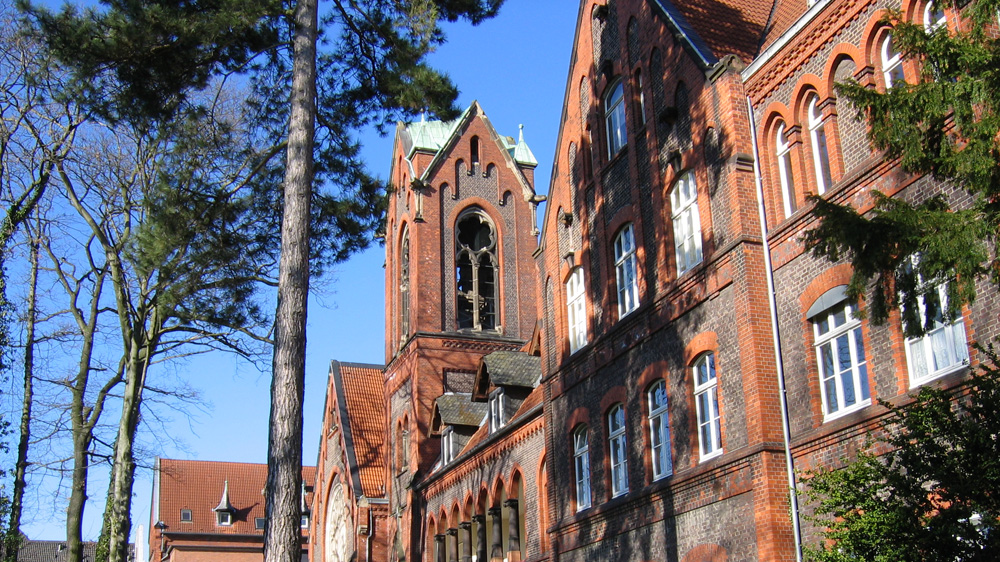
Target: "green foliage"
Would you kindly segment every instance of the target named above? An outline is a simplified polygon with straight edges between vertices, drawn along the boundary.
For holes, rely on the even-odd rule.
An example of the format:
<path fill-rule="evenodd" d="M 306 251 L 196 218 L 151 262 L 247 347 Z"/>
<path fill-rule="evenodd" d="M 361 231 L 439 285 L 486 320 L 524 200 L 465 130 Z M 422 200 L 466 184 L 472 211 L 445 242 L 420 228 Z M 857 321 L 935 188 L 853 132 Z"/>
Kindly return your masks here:
<path fill-rule="evenodd" d="M 191 91 L 206 88 L 212 78 L 220 72 L 235 72 L 248 62 L 253 52 L 274 46 L 276 38 L 271 18 L 281 15 L 281 2 L 270 0 L 101 0 L 99 5 L 81 10 L 67 3 L 59 14 L 28 4 L 27 0 L 19 0 L 22 7 L 35 22 L 55 56 L 64 61 L 71 61 L 80 91 L 89 106 L 105 118 L 134 120 L 157 119 L 169 116 L 186 102 Z"/>
<path fill-rule="evenodd" d="M 906 59 L 919 61 L 921 73 L 883 92 L 852 82 L 837 84 L 837 91 L 858 107 L 858 118 L 868 120 L 871 145 L 890 159 L 897 159 L 902 169 L 913 174 L 931 176 L 965 191 L 969 196 L 957 211 L 943 196 L 919 202 L 905 202 L 875 193 L 875 208 L 870 214 L 860 215 L 847 205 L 836 205 L 817 196 L 812 197 L 820 226 L 806 235 L 806 244 L 815 254 L 834 259 L 847 258 L 855 268 L 849 293 L 860 298 L 867 283 L 874 281 L 875 291 L 868 310 L 873 323 L 885 322 L 889 311 L 903 305 L 907 334 L 918 334 L 930 325 L 933 309 L 921 320 L 915 306 L 921 289 L 918 280 L 948 284 L 947 312 L 952 316 L 976 297 L 975 282 L 987 274 L 1000 286 L 1000 264 L 994 251 L 1000 220 L 1000 79 L 1000 42 L 988 33 L 996 28 L 998 0 L 977 0 L 962 9 L 963 29 L 959 31 L 942 27 L 929 34 L 922 25 L 907 23 L 899 12 L 889 12 L 883 23 L 892 26 L 893 43 Z M 907 270 L 904 263 L 918 251 L 922 259 L 917 270 Z"/>
<path fill-rule="evenodd" d="M 824 562 L 870 561 L 875 562 L 895 562 L 980 561 L 995 560 L 1000 547 L 1000 458 L 1000 375 L 994 350 L 980 350 L 989 360 L 964 386 L 950 391 L 924 386 L 909 406 L 882 405 L 891 409 L 883 433 L 858 455 L 858 459 L 841 470 L 820 470 L 805 475 L 806 497 L 816 508 L 810 520 L 822 529 L 825 542 L 807 549 L 809 559 Z"/>

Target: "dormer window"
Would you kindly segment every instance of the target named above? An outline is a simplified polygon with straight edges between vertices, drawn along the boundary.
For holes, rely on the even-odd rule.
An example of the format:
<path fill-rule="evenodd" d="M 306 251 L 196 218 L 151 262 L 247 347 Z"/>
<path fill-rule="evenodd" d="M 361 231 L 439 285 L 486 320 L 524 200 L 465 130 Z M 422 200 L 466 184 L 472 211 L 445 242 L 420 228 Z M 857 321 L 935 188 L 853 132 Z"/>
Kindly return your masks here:
<path fill-rule="evenodd" d="M 257 517 L 254 521 L 255 530 L 265 530 L 266 526 L 266 519 L 263 517 Z"/>
<path fill-rule="evenodd" d="M 212 511 L 216 511 L 216 522 L 218 526 L 228 526 L 232 525 L 233 516 L 236 511 L 230 502 L 228 496 L 228 480 L 225 480 L 224 487 L 221 499 L 219 505 Z"/>
<path fill-rule="evenodd" d="M 180 509 L 180 522 L 193 522 L 193 513 L 191 509 Z"/>
<path fill-rule="evenodd" d="M 504 410 L 505 406 L 504 391 L 501 387 L 491 393 L 489 397 L 489 429 L 491 433 L 495 432 L 505 425 L 506 422 Z"/>
<path fill-rule="evenodd" d="M 492 223 L 483 212 L 476 210 L 464 213 L 456 225 L 456 254 L 457 276 L 456 282 L 457 302 L 457 323 L 459 329 L 492 330 L 497 328 L 497 271 L 498 263 L 496 253 L 497 235 Z"/>
<path fill-rule="evenodd" d="M 448 464 L 454 459 L 455 455 L 454 430 L 452 426 L 446 426 L 442 432 L 441 443 L 441 456 L 442 464 Z"/>
<path fill-rule="evenodd" d="M 305 529 L 308 528 L 309 524 L 309 515 L 307 514 L 302 514 L 301 517 L 300 524 L 301 528 Z"/>

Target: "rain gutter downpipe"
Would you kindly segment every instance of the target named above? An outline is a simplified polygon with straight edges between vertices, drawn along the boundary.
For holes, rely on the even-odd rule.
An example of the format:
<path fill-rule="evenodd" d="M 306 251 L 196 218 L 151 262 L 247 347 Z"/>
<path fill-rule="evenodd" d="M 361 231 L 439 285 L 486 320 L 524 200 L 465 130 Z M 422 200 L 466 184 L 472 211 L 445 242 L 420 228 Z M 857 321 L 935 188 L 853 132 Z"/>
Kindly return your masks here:
<path fill-rule="evenodd" d="M 789 498 L 796 558 L 796 562 L 802 562 L 802 540 L 794 463 L 791 451 L 789 413 L 781 348 L 780 331 L 778 321 L 776 295 L 767 227 L 757 134 L 752 101 L 747 95 L 747 109 L 753 149 L 755 184 L 759 218 L 765 265 L 765 275 L 767 287 L 776 371 L 778 384 L 783 434 L 783 440 L 789 491 Z"/>

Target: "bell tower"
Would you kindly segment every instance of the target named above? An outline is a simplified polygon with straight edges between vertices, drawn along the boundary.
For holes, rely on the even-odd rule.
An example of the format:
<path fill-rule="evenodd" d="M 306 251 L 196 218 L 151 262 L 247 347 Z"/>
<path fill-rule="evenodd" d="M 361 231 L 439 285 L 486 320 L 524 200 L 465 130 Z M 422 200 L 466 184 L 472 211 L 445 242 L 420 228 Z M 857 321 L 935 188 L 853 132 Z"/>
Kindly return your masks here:
<path fill-rule="evenodd" d="M 385 393 L 389 426 L 387 490 L 393 522 L 393 550 L 398 558 L 419 559 L 422 515 L 411 488 L 430 472 L 440 454 L 440 439 L 429 434 L 433 402 L 444 393 L 469 393 L 481 357 L 496 350 L 519 350 L 534 332 L 537 317 L 535 267 L 532 256 L 537 246 L 537 204 L 545 199 L 534 192 L 535 159 L 520 133 L 518 138 L 499 135 L 476 101 L 456 121 L 423 121 L 397 124 L 390 178 L 395 188 L 389 199 L 386 230 L 386 260 Z"/>

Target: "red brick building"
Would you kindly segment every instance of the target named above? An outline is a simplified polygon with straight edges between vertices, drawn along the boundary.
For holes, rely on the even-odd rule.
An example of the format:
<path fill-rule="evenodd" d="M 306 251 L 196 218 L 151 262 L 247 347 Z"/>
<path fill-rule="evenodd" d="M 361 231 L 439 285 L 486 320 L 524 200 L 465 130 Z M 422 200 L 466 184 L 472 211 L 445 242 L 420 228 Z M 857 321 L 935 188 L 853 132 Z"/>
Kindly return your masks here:
<path fill-rule="evenodd" d="M 958 29 L 959 15 L 952 6 L 919 0 L 582 0 L 545 213 L 535 239 L 534 159 L 523 142 L 496 134 L 476 103 L 457 121 L 399 125 L 391 178 L 400 189 L 391 198 L 386 243 L 386 366 L 365 367 L 382 373 L 382 400 L 358 418 L 379 417 L 384 525 L 384 559 L 436 562 L 499 560 L 795 561 L 801 542 L 814 540 L 814 530 L 802 524 L 794 494 L 795 470 L 838 465 L 886 415 L 877 399 L 901 402 L 920 384 L 958 385 L 979 360 L 970 343 L 1000 336 L 996 290 L 984 282 L 978 299 L 955 321 L 940 319 L 924 338 L 905 338 L 897 311 L 883 327 L 853 317 L 858 305 L 845 297 L 851 266 L 814 257 L 804 251 L 802 234 L 815 225 L 808 193 L 870 210 L 873 189 L 914 202 L 942 193 L 957 205 L 969 204 L 968 195 L 928 178 L 909 175 L 869 147 L 853 107 L 835 94 L 834 83 L 852 78 L 875 89 L 918 78 L 915 64 L 899 56 L 880 17 L 893 7 L 930 29 Z M 347 457 L 342 474 L 352 473 L 348 440 L 328 436 L 319 466 Z"/>
<path fill-rule="evenodd" d="M 155 561 L 184 562 L 210 562 L 215 561 L 258 562 L 263 560 L 263 542 L 265 510 L 264 490 L 267 476 L 267 465 L 261 464 L 180 460 L 158 458 L 155 462 L 149 535 L 149 559 Z M 303 467 L 302 520 L 303 561 L 308 559 L 309 543 L 308 529 L 311 520 L 312 488 L 317 473 L 313 467 Z"/>
<path fill-rule="evenodd" d="M 476 102 L 452 122 L 424 121 L 397 126 L 391 177 L 398 189 L 390 195 L 386 234 L 386 365 L 332 364 L 319 466 L 317 513 L 333 513 L 350 524 L 316 520 L 314 557 L 323 552 L 326 560 L 415 560 L 489 554 L 510 560 L 528 557 L 544 532 L 536 503 L 539 475 L 544 475 L 539 352 L 536 343 L 535 267 L 531 256 L 537 247 L 536 205 L 545 199 L 534 194 L 535 158 L 523 139 L 499 135 Z M 362 513 L 362 500 L 373 509 L 371 517 Z"/>

